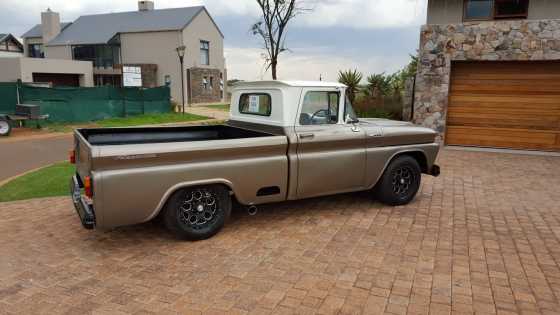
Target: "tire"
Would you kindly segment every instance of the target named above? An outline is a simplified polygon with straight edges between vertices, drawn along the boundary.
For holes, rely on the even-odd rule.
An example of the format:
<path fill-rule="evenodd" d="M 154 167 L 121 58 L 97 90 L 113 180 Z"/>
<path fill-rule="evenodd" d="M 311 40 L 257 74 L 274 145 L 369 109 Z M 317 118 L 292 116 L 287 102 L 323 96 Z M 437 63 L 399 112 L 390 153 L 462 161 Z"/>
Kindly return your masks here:
<path fill-rule="evenodd" d="M 420 187 L 421 179 L 421 169 L 418 162 L 412 157 L 404 155 L 398 157 L 392 161 L 386 169 L 375 189 L 375 194 L 378 200 L 385 204 L 392 206 L 404 205 L 410 203 L 416 195 Z"/>
<path fill-rule="evenodd" d="M 12 129 L 9 121 L 5 119 L 1 118 L 0 119 L 0 136 L 9 136 L 11 132 L 11 128 Z"/>
<path fill-rule="evenodd" d="M 179 239 L 190 240 L 202 240 L 210 238 L 219 232 L 228 220 L 231 213 L 231 198 L 229 194 L 229 190 L 222 186 L 218 185 L 206 186 L 192 187 L 180 190 L 174 193 L 167 202 L 164 211 L 163 220 L 167 229 Z"/>

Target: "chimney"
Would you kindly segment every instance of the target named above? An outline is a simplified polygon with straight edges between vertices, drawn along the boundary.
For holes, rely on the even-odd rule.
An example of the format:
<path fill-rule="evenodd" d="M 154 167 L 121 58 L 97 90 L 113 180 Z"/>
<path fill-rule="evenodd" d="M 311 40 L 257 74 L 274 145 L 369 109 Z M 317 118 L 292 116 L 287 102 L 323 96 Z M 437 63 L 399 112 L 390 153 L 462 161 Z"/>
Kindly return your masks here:
<path fill-rule="evenodd" d="M 46 44 L 58 35 L 61 31 L 60 18 L 59 13 L 51 11 L 49 7 L 46 12 L 41 12 L 41 22 L 42 30 L 43 44 Z"/>
<path fill-rule="evenodd" d="M 143 0 L 138 2 L 138 7 L 139 11 L 149 11 L 154 10 L 154 2 L 152 1 Z"/>

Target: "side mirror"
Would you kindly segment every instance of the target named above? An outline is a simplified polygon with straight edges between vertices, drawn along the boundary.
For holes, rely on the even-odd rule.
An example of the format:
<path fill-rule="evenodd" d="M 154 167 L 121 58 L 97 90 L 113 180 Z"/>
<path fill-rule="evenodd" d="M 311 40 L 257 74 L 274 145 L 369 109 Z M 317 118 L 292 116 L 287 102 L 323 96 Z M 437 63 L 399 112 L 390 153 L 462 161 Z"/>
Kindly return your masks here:
<path fill-rule="evenodd" d="M 350 124 L 354 124 L 359 123 L 359 120 L 356 118 L 352 118 L 350 114 L 347 114 L 345 118 L 345 123 Z"/>

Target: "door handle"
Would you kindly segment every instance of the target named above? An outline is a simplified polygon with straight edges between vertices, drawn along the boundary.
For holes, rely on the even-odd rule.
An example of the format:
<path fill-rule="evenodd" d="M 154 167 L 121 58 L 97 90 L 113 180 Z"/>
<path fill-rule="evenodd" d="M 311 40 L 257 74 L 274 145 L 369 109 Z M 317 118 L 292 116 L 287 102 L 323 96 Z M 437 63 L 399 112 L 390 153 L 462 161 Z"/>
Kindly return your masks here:
<path fill-rule="evenodd" d="M 312 133 L 303 133 L 299 135 L 299 138 L 302 139 L 310 139 L 314 138 L 314 134 Z"/>

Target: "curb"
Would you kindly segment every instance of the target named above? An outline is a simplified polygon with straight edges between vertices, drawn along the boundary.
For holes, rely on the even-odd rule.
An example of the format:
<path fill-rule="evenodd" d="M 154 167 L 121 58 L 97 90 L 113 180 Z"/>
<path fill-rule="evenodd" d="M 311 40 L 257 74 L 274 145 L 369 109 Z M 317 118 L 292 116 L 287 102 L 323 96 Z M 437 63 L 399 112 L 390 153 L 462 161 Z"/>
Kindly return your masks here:
<path fill-rule="evenodd" d="M 39 170 L 52 166 L 59 163 L 64 162 L 64 160 L 62 161 L 56 162 L 33 169 L 29 170 L 19 174 L 0 181 L 0 187 L 1 187 L 10 182 L 20 177 Z"/>

